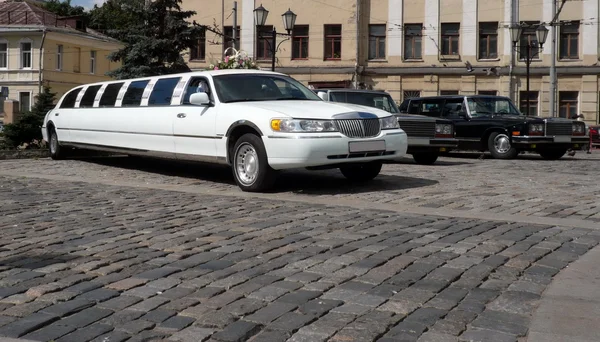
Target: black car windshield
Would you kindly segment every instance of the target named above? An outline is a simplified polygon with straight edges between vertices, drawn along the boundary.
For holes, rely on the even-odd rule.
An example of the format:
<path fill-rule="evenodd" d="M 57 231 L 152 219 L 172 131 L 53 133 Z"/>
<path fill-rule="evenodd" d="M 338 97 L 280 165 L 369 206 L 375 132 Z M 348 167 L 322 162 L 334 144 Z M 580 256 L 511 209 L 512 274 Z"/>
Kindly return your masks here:
<path fill-rule="evenodd" d="M 477 98 L 479 97 L 472 98 L 468 97 L 467 100 L 468 105 L 471 116 L 474 117 L 491 114 L 498 115 L 522 115 L 514 106 L 508 98 L 496 97 L 485 97 Z"/>
<path fill-rule="evenodd" d="M 234 102 L 255 101 L 294 100 L 309 100 L 322 101 L 317 95 L 299 82 L 290 77 L 278 75 L 262 74 L 231 74 L 214 76 L 215 90 L 221 102 L 228 103 Z"/>
<path fill-rule="evenodd" d="M 390 95 L 387 94 L 366 92 L 332 91 L 329 96 L 330 100 L 334 102 L 341 102 L 362 105 L 381 109 L 391 113 L 399 113 L 398 108 Z"/>

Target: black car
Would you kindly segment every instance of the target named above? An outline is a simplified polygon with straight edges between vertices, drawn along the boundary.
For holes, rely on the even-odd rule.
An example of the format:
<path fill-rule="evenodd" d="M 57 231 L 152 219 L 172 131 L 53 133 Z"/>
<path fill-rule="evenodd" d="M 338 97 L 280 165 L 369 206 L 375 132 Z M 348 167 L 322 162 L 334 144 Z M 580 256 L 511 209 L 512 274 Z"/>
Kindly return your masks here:
<path fill-rule="evenodd" d="M 439 118 L 451 119 L 455 123 L 456 137 L 459 141 L 458 149 L 465 150 L 489 151 L 494 158 L 505 159 L 515 158 L 522 151 L 530 151 L 538 153 L 545 159 L 560 159 L 569 149 L 578 150 L 586 149 L 589 144 L 585 123 L 573 120 L 561 118 L 545 118 L 533 116 L 526 116 L 519 112 L 508 97 L 484 95 L 449 95 L 445 96 L 418 97 L 405 100 L 400 107 L 400 111 L 412 114 L 419 114 Z"/>
<path fill-rule="evenodd" d="M 452 121 L 439 118 L 432 118 L 422 115 L 402 114 L 390 94 L 384 91 L 351 89 L 319 89 L 314 91 L 324 100 L 327 101 L 349 103 L 382 109 L 395 115 L 398 119 L 400 127 L 406 132 L 408 140 L 408 146 L 407 153 L 412 155 L 416 163 L 428 165 L 435 163 L 440 153 L 457 147 L 458 142 L 454 137 L 454 126 Z"/>

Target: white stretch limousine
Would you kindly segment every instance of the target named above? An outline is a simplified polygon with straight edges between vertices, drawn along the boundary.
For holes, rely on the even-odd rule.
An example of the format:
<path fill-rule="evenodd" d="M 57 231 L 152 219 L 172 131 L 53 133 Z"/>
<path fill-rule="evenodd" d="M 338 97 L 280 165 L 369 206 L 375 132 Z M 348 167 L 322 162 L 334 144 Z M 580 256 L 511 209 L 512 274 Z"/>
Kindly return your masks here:
<path fill-rule="evenodd" d="M 301 83 L 286 75 L 267 71 L 237 69 L 193 72 L 135 79 L 110 81 L 79 86 L 66 93 L 45 117 L 42 129 L 44 140 L 48 142 L 52 159 L 59 159 L 65 155 L 65 147 L 99 150 L 135 155 L 231 164 L 237 185 L 244 191 L 265 191 L 274 184 L 276 170 L 295 168 L 338 168 L 349 180 L 366 181 L 377 176 L 382 166 L 382 160 L 396 159 L 405 155 L 407 148 L 407 135 L 399 127 L 397 119 L 385 111 L 356 105 L 325 102 Z"/>

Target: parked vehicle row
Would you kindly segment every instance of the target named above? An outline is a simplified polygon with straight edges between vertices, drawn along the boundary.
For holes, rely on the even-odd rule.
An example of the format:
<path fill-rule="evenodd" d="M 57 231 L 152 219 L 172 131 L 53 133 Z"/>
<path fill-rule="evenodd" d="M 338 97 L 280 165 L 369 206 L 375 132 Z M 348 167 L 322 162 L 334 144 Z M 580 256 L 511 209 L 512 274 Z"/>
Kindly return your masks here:
<path fill-rule="evenodd" d="M 400 112 L 405 113 L 447 119 L 453 121 L 459 150 L 468 150 L 489 151 L 494 158 L 503 159 L 515 158 L 522 151 L 537 152 L 542 158 L 552 160 L 561 158 L 569 149 L 578 150 L 586 149 L 589 144 L 589 139 L 584 122 L 561 118 L 547 118 L 527 116 L 520 113 L 508 97 L 484 95 L 448 95 L 444 96 L 418 97 L 405 100 L 400 106 Z"/>
<path fill-rule="evenodd" d="M 505 159 L 516 157 L 521 151 L 534 151 L 547 159 L 559 159 L 570 149 L 584 149 L 590 143 L 585 123 L 568 119 L 529 117 L 522 115 L 508 98 L 499 96 L 438 96 L 407 99 L 398 107 L 389 94 L 382 91 L 343 89 L 323 89 L 312 91 L 296 80 L 281 73 L 252 70 L 212 70 L 125 80 L 115 80 L 79 86 L 66 93 L 44 119 L 42 133 L 53 159 L 63 159 L 66 149 L 77 148 L 123 153 L 132 155 L 227 164 L 231 167 L 236 182 L 243 191 L 265 191 L 273 186 L 278 170 L 297 168 L 318 169 L 338 168 L 346 178 L 355 181 L 369 181 L 379 174 L 384 161 L 400 159 L 408 153 L 419 164 L 434 164 L 440 153 L 459 149 L 490 151 L 493 157 Z"/>
<path fill-rule="evenodd" d="M 44 119 L 42 133 L 49 146 L 51 157 L 56 160 L 64 157 L 65 148 L 79 148 L 182 160 L 192 160 L 231 165 L 236 184 L 244 191 L 265 191 L 272 187 L 278 170 L 297 168 L 339 168 L 343 175 L 353 181 L 371 180 L 379 174 L 384 160 L 395 159 L 405 156 L 407 149 L 407 135 L 400 127 L 395 116 L 384 110 L 343 103 L 327 103 L 299 82 L 284 74 L 254 70 L 220 70 L 196 72 L 125 80 L 116 80 L 79 86 L 66 93 Z"/>

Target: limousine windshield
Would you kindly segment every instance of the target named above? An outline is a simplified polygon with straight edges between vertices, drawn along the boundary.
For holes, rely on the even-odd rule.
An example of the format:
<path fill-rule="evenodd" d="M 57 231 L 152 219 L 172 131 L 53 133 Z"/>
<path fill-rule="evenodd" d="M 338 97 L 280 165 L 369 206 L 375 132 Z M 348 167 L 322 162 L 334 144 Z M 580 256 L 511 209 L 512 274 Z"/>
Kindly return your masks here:
<path fill-rule="evenodd" d="M 522 115 L 512 104 L 509 100 L 505 98 L 483 97 L 482 98 L 476 97 L 477 98 L 468 97 L 467 102 L 471 116 L 486 115 L 492 114 L 499 115 Z"/>
<path fill-rule="evenodd" d="M 220 100 L 224 103 L 255 101 L 292 100 L 308 100 L 321 101 L 321 99 L 309 89 L 297 81 L 291 78 L 283 76 L 260 74 L 255 75 L 241 74 L 233 74 L 229 75 L 220 75 L 214 77 L 215 89 Z"/>

